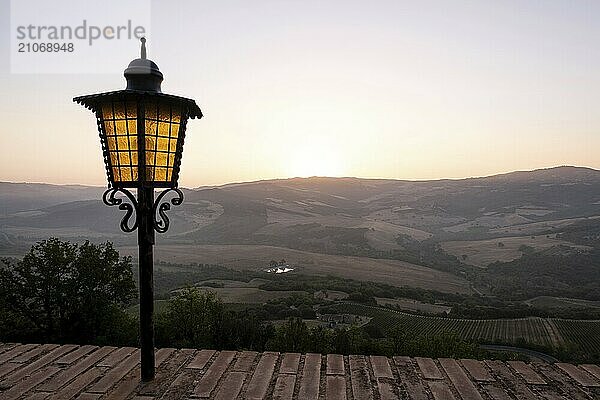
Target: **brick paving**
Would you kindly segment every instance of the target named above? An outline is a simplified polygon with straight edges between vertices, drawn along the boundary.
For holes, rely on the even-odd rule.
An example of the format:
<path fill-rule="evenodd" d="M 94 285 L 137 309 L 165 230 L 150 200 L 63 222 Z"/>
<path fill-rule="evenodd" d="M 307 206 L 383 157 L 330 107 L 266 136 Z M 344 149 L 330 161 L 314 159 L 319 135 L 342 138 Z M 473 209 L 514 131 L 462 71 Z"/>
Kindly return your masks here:
<path fill-rule="evenodd" d="M 266 352 L 222 351 L 165 348 L 157 350 L 156 357 L 157 368 L 155 381 L 140 383 L 139 362 L 139 350 L 134 348 L 41 344 L 0 344 L 0 399 L 137 399 L 141 400 L 166 399 L 343 399 L 350 400 L 425 399 L 432 400 L 461 399 L 600 399 L 600 367 L 588 364 L 579 366 L 566 363 L 547 364 L 535 363 L 441 359 L 353 355 L 349 356 Z"/>

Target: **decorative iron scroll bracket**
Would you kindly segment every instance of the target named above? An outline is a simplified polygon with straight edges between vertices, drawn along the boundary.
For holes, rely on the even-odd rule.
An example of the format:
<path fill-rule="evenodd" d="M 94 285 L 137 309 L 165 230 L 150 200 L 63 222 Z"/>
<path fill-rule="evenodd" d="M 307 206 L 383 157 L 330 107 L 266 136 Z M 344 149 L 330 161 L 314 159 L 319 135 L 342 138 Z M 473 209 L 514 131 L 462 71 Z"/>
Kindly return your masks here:
<path fill-rule="evenodd" d="M 168 230 L 170 222 L 168 217 L 166 213 L 171 208 L 171 204 L 177 206 L 181 205 L 184 199 L 183 193 L 180 189 L 176 188 L 170 188 L 160 193 L 156 199 L 153 206 L 153 225 L 155 230 L 159 233 L 164 233 Z M 162 202 L 165 195 L 172 191 L 177 195 L 169 201 Z"/>
<path fill-rule="evenodd" d="M 121 230 L 128 233 L 133 232 L 138 226 L 137 216 L 138 210 L 138 204 L 136 199 L 131 192 L 126 189 L 116 188 L 110 188 L 103 193 L 103 203 L 109 206 L 118 206 L 119 209 L 127 212 L 126 213 L 121 220 L 120 226 Z M 131 203 L 123 202 L 124 199 L 115 197 L 119 192 L 125 195 L 130 202 Z M 136 217 L 132 226 L 129 225 L 131 217 L 135 209 L 136 213 Z"/>
<path fill-rule="evenodd" d="M 140 216 L 140 207 L 134 195 L 126 189 L 122 188 L 110 188 L 103 193 L 103 203 L 109 206 L 116 206 L 125 213 L 120 223 L 121 230 L 127 233 L 135 231 L 138 227 L 138 219 Z M 184 197 L 183 192 L 177 188 L 170 188 L 161 192 L 157 197 L 152 206 L 152 221 L 153 229 L 160 233 L 164 233 L 169 229 L 170 221 L 166 213 L 170 210 L 172 205 L 178 206 L 183 203 Z M 164 197 L 170 192 L 174 192 L 176 196 L 169 200 L 163 201 Z M 132 225 L 130 221 L 135 210 L 136 216 Z M 123 194 L 126 198 L 115 197 L 120 193 Z M 128 200 L 129 202 L 123 201 Z"/>

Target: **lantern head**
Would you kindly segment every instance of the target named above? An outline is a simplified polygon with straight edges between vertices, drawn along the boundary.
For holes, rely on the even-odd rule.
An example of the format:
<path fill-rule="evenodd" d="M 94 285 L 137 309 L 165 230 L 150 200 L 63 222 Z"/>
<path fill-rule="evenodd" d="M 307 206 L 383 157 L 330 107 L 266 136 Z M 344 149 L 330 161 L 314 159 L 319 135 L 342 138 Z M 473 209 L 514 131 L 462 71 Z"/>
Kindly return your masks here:
<path fill-rule="evenodd" d="M 120 188 L 142 187 L 177 188 L 187 120 L 191 118 L 202 118 L 202 113 L 194 100 L 162 93 L 160 87 L 163 77 L 156 64 L 146 58 L 145 39 L 142 38 L 141 57 L 132 61 L 124 73 L 127 83 L 126 89 L 122 90 L 77 97 L 73 100 L 94 112 L 96 116 L 108 179 L 109 187 Z"/>

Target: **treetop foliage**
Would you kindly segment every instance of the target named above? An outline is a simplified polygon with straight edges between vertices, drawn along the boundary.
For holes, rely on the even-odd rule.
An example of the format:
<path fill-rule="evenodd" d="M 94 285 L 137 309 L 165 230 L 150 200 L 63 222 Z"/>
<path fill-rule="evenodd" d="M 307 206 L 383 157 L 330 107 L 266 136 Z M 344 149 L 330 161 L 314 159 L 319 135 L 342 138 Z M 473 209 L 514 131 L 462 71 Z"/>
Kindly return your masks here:
<path fill-rule="evenodd" d="M 3 260 L 8 267 L 0 270 L 0 311 L 8 322 L 12 320 L 15 324 L 5 324 L 4 330 L 19 330 L 26 327 L 31 336 L 49 341 L 67 341 L 80 342 L 92 337 L 103 335 L 106 327 L 112 325 L 107 320 L 112 318 L 121 311 L 121 307 L 129 302 L 135 296 L 135 287 L 130 256 L 121 258 L 110 242 L 102 244 L 93 244 L 87 241 L 82 244 L 74 244 L 53 238 L 36 243 L 21 260 L 16 262 Z M 11 336 L 8 331 L 1 336 Z"/>

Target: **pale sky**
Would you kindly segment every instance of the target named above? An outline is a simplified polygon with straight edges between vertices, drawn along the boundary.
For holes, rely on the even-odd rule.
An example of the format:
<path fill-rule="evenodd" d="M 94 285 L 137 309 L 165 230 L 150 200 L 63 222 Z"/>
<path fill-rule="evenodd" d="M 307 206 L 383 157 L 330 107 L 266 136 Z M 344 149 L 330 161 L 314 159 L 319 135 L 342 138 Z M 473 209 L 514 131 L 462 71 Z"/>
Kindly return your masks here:
<path fill-rule="evenodd" d="M 508 1 L 387 1 L 309 0 L 152 1 L 152 39 L 148 44 L 148 55 L 164 73 L 163 92 L 195 98 L 206 118 L 189 121 L 179 185 L 188 187 L 273 178 L 314 175 L 417 179 L 466 177 L 568 164 L 600 168 L 600 1 Z M 124 88 L 123 74 L 31 75 L 9 74 L 9 1 L 0 0 L 0 50 L 4 55 L 0 60 L 0 180 L 104 185 L 106 181 L 95 120 L 91 113 L 71 101 L 74 96 Z M 131 41 L 131 58 L 122 60 L 123 68 L 138 54 L 139 44 Z"/>

